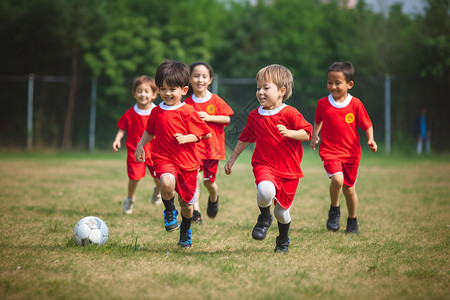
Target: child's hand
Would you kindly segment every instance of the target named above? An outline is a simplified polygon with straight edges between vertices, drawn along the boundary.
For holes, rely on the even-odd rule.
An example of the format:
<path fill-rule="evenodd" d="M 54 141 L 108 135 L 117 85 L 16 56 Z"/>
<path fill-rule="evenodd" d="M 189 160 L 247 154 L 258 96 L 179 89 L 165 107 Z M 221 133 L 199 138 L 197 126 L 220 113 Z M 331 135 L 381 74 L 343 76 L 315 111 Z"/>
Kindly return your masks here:
<path fill-rule="evenodd" d="M 201 119 L 206 122 L 208 122 L 209 118 L 210 115 L 207 113 L 203 111 L 199 111 L 198 114 Z"/>
<path fill-rule="evenodd" d="M 190 142 L 192 141 L 188 141 L 187 136 L 188 135 L 183 135 L 179 133 L 175 133 L 174 136 L 177 140 L 179 144 L 185 144 Z"/>
<path fill-rule="evenodd" d="M 373 140 L 369 140 L 368 143 L 367 143 L 370 148 L 372 152 L 377 152 L 377 145 L 375 141 Z"/>
<path fill-rule="evenodd" d="M 112 145 L 112 148 L 114 152 L 117 152 L 121 147 L 120 139 L 119 141 L 115 140 Z"/>
<path fill-rule="evenodd" d="M 320 137 L 318 136 L 313 136 L 311 140 L 310 147 L 315 151 L 316 144 L 317 145 L 320 141 Z"/>
<path fill-rule="evenodd" d="M 228 175 L 230 175 L 232 171 L 232 166 L 233 166 L 235 161 L 230 159 L 226 164 L 224 167 L 225 173 Z"/>
<path fill-rule="evenodd" d="M 135 158 L 137 162 L 145 162 L 145 151 L 142 146 L 141 147 L 139 143 L 138 144 L 136 148 L 135 154 Z"/>
<path fill-rule="evenodd" d="M 277 128 L 282 136 L 287 137 L 288 137 L 289 133 L 289 131 L 286 127 L 286 126 L 280 124 L 275 126 L 277 127 Z"/>

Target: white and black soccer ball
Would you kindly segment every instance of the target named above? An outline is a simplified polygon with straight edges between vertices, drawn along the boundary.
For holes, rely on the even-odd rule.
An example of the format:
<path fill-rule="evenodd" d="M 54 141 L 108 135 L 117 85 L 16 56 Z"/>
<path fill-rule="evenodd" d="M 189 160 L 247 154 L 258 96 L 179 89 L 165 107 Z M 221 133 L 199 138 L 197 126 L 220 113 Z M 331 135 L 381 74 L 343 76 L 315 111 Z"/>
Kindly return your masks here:
<path fill-rule="evenodd" d="M 75 226 L 73 232 L 73 236 L 74 240 L 77 245 L 84 246 L 88 244 L 94 244 L 103 245 L 107 242 L 109 233 L 106 223 L 99 218 L 94 216 L 89 216 L 80 220 Z"/>

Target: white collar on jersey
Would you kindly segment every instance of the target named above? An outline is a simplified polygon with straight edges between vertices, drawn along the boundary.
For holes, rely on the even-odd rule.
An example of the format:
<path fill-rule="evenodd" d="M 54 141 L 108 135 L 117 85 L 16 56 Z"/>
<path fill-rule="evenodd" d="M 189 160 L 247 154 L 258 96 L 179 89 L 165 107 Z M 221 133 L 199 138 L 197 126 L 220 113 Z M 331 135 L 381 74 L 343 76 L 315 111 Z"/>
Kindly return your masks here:
<path fill-rule="evenodd" d="M 210 100 L 212 96 L 212 93 L 208 90 L 207 89 L 207 93 L 205 98 L 199 98 L 194 95 L 196 94 L 192 94 L 192 98 L 194 102 L 199 103 L 204 103 Z"/>
<path fill-rule="evenodd" d="M 175 110 L 179 108 L 184 105 L 186 104 L 183 102 L 178 105 L 172 106 L 166 105 L 164 101 L 159 104 L 159 107 L 164 110 Z"/>
<path fill-rule="evenodd" d="M 348 94 L 344 102 L 336 102 L 334 98 L 333 98 L 331 94 L 328 97 L 329 102 L 333 107 L 338 108 L 343 108 L 347 106 L 351 101 L 353 97 L 353 96 L 348 93 Z"/>
<path fill-rule="evenodd" d="M 146 116 L 150 115 L 151 111 L 155 106 L 156 108 L 156 106 L 152 101 L 150 109 L 146 110 L 143 110 L 139 108 L 137 104 L 134 105 L 134 110 L 137 114 L 142 116 Z"/>
<path fill-rule="evenodd" d="M 279 107 L 271 110 L 265 110 L 261 105 L 258 109 L 258 113 L 263 116 L 271 116 L 276 114 L 280 112 L 283 108 L 287 107 L 287 105 L 285 104 L 281 104 L 283 105 Z"/>

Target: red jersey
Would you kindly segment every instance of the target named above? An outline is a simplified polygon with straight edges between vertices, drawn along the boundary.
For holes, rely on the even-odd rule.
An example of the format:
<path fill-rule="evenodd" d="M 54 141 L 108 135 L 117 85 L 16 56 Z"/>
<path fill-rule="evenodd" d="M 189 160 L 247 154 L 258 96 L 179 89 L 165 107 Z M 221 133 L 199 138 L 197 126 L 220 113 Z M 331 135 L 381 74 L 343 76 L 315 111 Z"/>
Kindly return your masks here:
<path fill-rule="evenodd" d="M 249 114 L 246 125 L 238 139 L 243 142 L 257 143 L 252 158 L 252 167 L 261 164 L 271 167 L 277 175 L 282 178 L 293 179 L 302 178 L 303 174 L 300 165 L 302 160 L 303 152 L 302 142 L 289 138 L 283 137 L 280 133 L 276 125 L 280 124 L 291 130 L 297 130 L 304 129 L 311 137 L 312 125 L 306 121 L 300 112 L 294 107 L 284 104 L 280 107 L 272 110 L 265 110 L 260 107 L 254 110 Z"/>
<path fill-rule="evenodd" d="M 136 146 L 140 140 L 146 128 L 147 122 L 151 113 L 152 109 L 156 107 L 156 106 L 153 102 L 149 110 L 143 110 L 139 109 L 138 105 L 136 104 L 131 108 L 126 111 L 117 123 L 118 128 L 122 130 L 127 131 L 126 136 L 126 146 L 128 151 L 134 154 L 136 150 Z M 151 150 L 153 142 L 147 144 L 144 148 L 146 155 L 146 160 L 151 158 L 150 157 Z"/>
<path fill-rule="evenodd" d="M 228 124 L 222 123 L 206 122 L 210 129 L 211 133 L 211 138 L 202 140 L 197 144 L 199 152 L 200 158 L 201 159 L 225 160 L 225 136 L 224 129 Z M 219 96 L 208 91 L 206 98 L 202 99 L 193 95 L 186 99 L 184 102 L 194 107 L 196 111 L 204 111 L 211 115 L 232 116 L 234 113 L 230 106 L 221 98 Z"/>
<path fill-rule="evenodd" d="M 365 108 L 360 100 L 348 94 L 346 99 L 343 103 L 336 102 L 332 96 L 324 97 L 318 101 L 315 117 L 315 122 L 319 125 L 322 121 L 321 134 L 321 142 L 319 146 L 319 154 L 322 160 L 339 160 L 345 163 L 359 163 L 361 156 L 361 147 L 357 128 L 359 127 L 365 131 L 371 127 L 372 123 Z"/>
<path fill-rule="evenodd" d="M 198 153 L 196 149 L 196 143 L 179 144 L 174 135 L 178 133 L 183 135 L 192 134 L 200 138 L 211 132 L 205 122 L 200 119 L 194 108 L 184 103 L 174 106 L 168 106 L 162 101 L 161 104 L 153 109 L 148 121 L 146 129 L 149 134 L 155 136 L 154 143 L 152 147 L 151 158 L 154 163 L 159 160 L 167 160 L 172 162 L 182 170 L 191 171 L 196 170 L 200 167 Z"/>

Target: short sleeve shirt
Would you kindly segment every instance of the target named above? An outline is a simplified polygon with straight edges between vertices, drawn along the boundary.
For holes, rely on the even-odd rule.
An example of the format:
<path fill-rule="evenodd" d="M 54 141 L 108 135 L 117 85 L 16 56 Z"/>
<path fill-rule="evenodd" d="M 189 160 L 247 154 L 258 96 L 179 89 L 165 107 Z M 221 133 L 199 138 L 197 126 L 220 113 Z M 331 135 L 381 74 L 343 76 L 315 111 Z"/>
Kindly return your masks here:
<path fill-rule="evenodd" d="M 192 134 L 200 138 L 210 132 L 209 128 L 204 121 L 200 119 L 194 108 L 184 103 L 174 106 L 168 106 L 162 101 L 160 105 L 153 109 L 148 121 L 146 129 L 149 134 L 155 136 L 152 148 L 151 157 L 153 162 L 164 160 L 173 162 L 178 167 L 183 170 L 190 171 L 196 170 L 200 167 L 198 153 L 196 147 L 196 143 L 179 144 L 175 137 L 176 132 L 183 135 Z"/>
<path fill-rule="evenodd" d="M 322 123 L 321 134 L 321 142 L 319 146 L 319 154 L 322 160 L 339 160 L 345 163 L 359 163 L 361 156 L 361 147 L 357 128 L 359 127 L 365 131 L 371 127 L 372 123 L 364 106 L 359 99 L 348 94 L 346 99 L 343 103 L 336 102 L 332 96 L 324 97 L 318 101 L 315 118 L 316 123 Z"/>
<path fill-rule="evenodd" d="M 225 160 L 225 135 L 224 128 L 229 124 L 222 123 L 206 122 L 211 131 L 211 138 L 202 140 L 197 144 L 200 157 L 202 159 Z M 204 111 L 211 115 L 232 116 L 234 113 L 230 106 L 221 98 L 219 96 L 208 91 L 206 98 L 202 99 L 193 95 L 186 99 L 185 103 L 194 107 L 196 111 Z"/>
<path fill-rule="evenodd" d="M 263 164 L 272 168 L 278 177 L 291 179 L 302 178 L 303 174 L 300 166 L 303 155 L 303 149 L 301 141 L 283 137 L 280 133 L 276 125 L 280 124 L 291 130 L 297 130 L 304 129 L 311 137 L 312 125 L 307 122 L 299 111 L 293 107 L 284 104 L 280 107 L 272 110 L 265 110 L 261 107 L 254 110 L 248 116 L 247 123 L 240 136 L 239 140 L 243 142 L 256 143 L 255 149 L 252 158 L 252 166 L 254 167 L 259 164 Z"/>
<path fill-rule="evenodd" d="M 136 104 L 125 112 L 122 116 L 117 123 L 118 128 L 127 132 L 126 135 L 126 146 L 128 151 L 134 154 L 136 150 L 136 146 L 140 140 L 146 128 L 147 122 L 152 111 L 156 106 L 153 102 L 149 110 L 143 110 L 139 109 L 138 105 Z M 153 143 L 151 142 L 144 147 L 145 152 L 147 156 L 146 159 L 150 157 L 151 147 Z"/>

